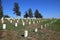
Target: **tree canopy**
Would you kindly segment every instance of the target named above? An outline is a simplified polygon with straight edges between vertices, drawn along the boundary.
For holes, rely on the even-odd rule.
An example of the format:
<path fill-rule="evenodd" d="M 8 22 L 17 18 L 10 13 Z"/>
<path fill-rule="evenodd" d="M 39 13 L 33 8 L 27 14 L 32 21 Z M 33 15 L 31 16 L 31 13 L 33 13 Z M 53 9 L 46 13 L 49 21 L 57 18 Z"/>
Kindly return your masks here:
<path fill-rule="evenodd" d="M 3 10 L 2 5 L 2 1 L 0 0 L 0 20 L 3 16 Z"/>
<path fill-rule="evenodd" d="M 29 16 L 26 10 L 24 17 L 25 18 L 27 18 Z"/>
<path fill-rule="evenodd" d="M 17 2 L 14 3 L 14 7 L 13 10 L 15 15 L 16 13 L 16 16 L 21 16 L 21 11 L 19 10 L 19 6 Z M 25 18 L 30 17 L 28 18 L 33 18 L 33 13 L 31 8 L 29 8 L 28 11 L 25 12 L 24 17 Z M 37 18 L 43 18 L 43 15 L 42 17 L 41 12 L 40 14 L 37 8 L 34 13 L 34 17 Z M 0 20 L 3 16 L 3 11 L 2 4 L 1 0 L 0 1 Z M 7 15 L 5 16 L 3 17 L 10 17 Z"/>
<path fill-rule="evenodd" d="M 29 17 L 32 18 L 33 16 L 32 10 L 33 9 L 29 8 L 28 13 Z"/>
<path fill-rule="evenodd" d="M 40 14 L 39 12 L 36 8 L 36 10 L 34 14 L 35 17 L 38 18 L 42 18 L 41 12 Z"/>
<path fill-rule="evenodd" d="M 21 12 L 19 11 L 19 7 L 18 3 L 15 2 L 14 5 L 14 10 L 13 8 L 14 14 L 16 14 L 17 16 L 21 16 Z"/>

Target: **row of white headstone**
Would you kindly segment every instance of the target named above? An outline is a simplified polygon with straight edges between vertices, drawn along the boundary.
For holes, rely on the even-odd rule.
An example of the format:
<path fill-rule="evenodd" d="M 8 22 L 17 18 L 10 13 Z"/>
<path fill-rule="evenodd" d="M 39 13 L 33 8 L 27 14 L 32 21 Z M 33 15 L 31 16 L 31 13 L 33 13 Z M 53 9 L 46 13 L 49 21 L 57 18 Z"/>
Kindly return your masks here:
<path fill-rule="evenodd" d="M 3 24 L 3 29 L 6 29 L 6 24 Z M 15 24 L 15 27 L 19 26 L 18 25 L 17 21 Z M 46 28 L 48 24 L 48 23 L 44 25 L 45 27 Z M 25 26 L 25 22 L 21 22 L 23 23 L 23 26 Z M 43 29 L 43 25 L 41 25 L 41 29 Z M 34 24 L 35 24 L 34 20 L 33 23 Z M 31 22 L 28 23 L 31 24 Z M 11 20 L 11 22 L 12 22 L 12 21 Z"/>
<path fill-rule="evenodd" d="M 15 24 L 16 28 L 18 25 L 17 21 Z M 25 22 L 22 22 L 22 25 L 25 26 Z M 29 26 L 31 23 L 32 22 L 29 22 Z M 35 22 L 32 23 L 35 24 Z"/>
<path fill-rule="evenodd" d="M 3 24 L 3 29 L 6 29 L 6 24 Z M 41 25 L 41 29 L 43 29 L 43 25 Z M 17 27 L 17 23 L 15 23 L 16 28 Z M 46 28 L 46 25 L 45 26 Z"/>
<path fill-rule="evenodd" d="M 16 23 L 20 21 L 18 19 L 17 22 L 15 23 L 15 27 L 19 26 L 18 25 L 18 23 Z M 24 25 L 25 27 L 25 22 L 22 20 L 23 27 Z M 41 24 L 41 29 L 43 29 L 43 26 Z M 48 23 L 44 25 L 46 26 L 45 27 L 49 24 Z M 12 20 L 10 20 L 10 23 L 12 23 Z M 35 24 L 35 21 L 33 21 L 33 24 Z M 29 22 L 29 26 L 31 23 L 32 22 Z M 6 26 L 6 24 L 4 24 L 2 25 Z M 5 28 L 7 27 L 3 27 Z M 3 18 L 2 19 L 3 21 Z M 37 22 L 38 24 L 38 21 Z M 39 20 L 39 22 L 40 22 L 40 21 Z"/>
<path fill-rule="evenodd" d="M 10 20 L 9 19 L 10 23 L 11 23 L 14 21 Z M 29 24 L 31 24 L 31 21 L 29 21 Z M 35 21 L 33 21 L 33 24 L 35 24 Z M 17 24 L 19 21 L 20 20 L 17 20 Z M 23 25 L 24 23 L 24 21 L 22 20 Z M 37 21 L 37 23 L 39 22 L 41 21 Z M 28 21 L 27 20 L 27 22 L 28 22 Z"/>
<path fill-rule="evenodd" d="M 28 37 L 28 30 L 25 30 L 24 35 L 24 37 Z M 7 29 L 6 28 L 6 24 L 3 24 L 3 30 Z M 38 32 L 38 28 L 35 28 L 35 32 Z M 43 25 L 41 25 L 41 29 L 43 29 Z M 17 26 L 16 24 L 15 26 Z"/>
<path fill-rule="evenodd" d="M 25 26 L 25 23 L 22 19 L 22 25 Z M 18 20 L 17 21 L 15 24 L 15 26 L 17 26 Z M 30 20 L 28 24 L 29 24 L 30 26 L 31 22 Z M 33 21 L 33 24 L 35 24 L 35 21 Z M 10 22 L 12 23 L 12 19 Z M 38 21 L 37 22 L 38 24 Z M 39 22 L 40 22 L 40 21 L 39 20 Z"/>
<path fill-rule="evenodd" d="M 24 37 L 28 37 L 28 30 L 25 30 L 24 35 Z M 3 24 L 3 29 L 6 29 L 6 24 Z M 22 19 L 22 21 L 24 27 L 25 23 Z M 37 30 L 39 29 L 35 28 L 35 32 L 39 31 Z M 15 23 L 16 28 L 18 24 L 19 23 Z M 43 29 L 43 25 L 41 25 L 41 29 Z M 12 20 L 10 20 L 10 23 L 12 23 Z M 35 21 L 33 21 L 33 24 L 35 24 Z M 31 22 L 28 23 L 31 24 Z M 45 26 L 46 28 L 46 23 Z M 17 22 L 18 22 L 18 21 L 17 20 Z M 38 21 L 37 22 L 38 24 Z"/>

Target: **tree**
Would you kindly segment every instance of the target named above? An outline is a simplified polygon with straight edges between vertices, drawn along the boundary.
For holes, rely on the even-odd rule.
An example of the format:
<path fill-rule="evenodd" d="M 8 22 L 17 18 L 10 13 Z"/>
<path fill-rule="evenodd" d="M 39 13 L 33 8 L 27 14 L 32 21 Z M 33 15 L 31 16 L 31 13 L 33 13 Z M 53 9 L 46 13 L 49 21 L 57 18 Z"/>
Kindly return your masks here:
<path fill-rule="evenodd" d="M 16 14 L 17 16 L 21 16 L 21 12 L 19 11 L 19 7 L 18 3 L 15 2 L 14 5 L 14 10 L 13 8 L 14 14 Z"/>
<path fill-rule="evenodd" d="M 0 1 L 0 20 L 3 16 L 3 13 L 2 4 L 1 0 Z"/>
<path fill-rule="evenodd" d="M 28 11 L 28 14 L 31 19 L 33 16 L 32 10 L 31 7 Z"/>
<path fill-rule="evenodd" d="M 39 12 L 36 8 L 36 10 L 34 14 L 35 17 L 38 18 L 42 18 L 41 12 L 40 14 Z"/>
<path fill-rule="evenodd" d="M 24 17 L 25 18 L 27 18 L 29 16 L 26 10 Z"/>

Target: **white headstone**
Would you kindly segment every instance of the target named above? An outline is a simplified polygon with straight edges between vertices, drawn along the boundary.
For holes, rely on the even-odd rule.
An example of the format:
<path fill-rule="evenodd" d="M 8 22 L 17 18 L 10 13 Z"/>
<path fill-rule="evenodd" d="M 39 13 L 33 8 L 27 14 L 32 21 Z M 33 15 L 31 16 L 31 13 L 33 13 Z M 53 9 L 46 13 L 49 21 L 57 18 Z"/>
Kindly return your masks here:
<path fill-rule="evenodd" d="M 6 29 L 6 24 L 3 24 L 3 29 Z"/>
<path fill-rule="evenodd" d="M 1 19 L 2 20 L 4 20 L 3 16 Z"/>
<path fill-rule="evenodd" d="M 37 22 L 38 24 L 38 21 Z"/>
<path fill-rule="evenodd" d="M 39 31 L 37 30 L 39 29 L 35 28 L 35 32 Z"/>
<path fill-rule="evenodd" d="M 2 20 L 2 23 L 4 23 L 4 20 Z"/>
<path fill-rule="evenodd" d="M 43 29 L 43 25 L 41 25 L 41 29 Z"/>
<path fill-rule="evenodd" d="M 25 30 L 24 37 L 28 37 L 28 32 L 29 31 Z"/>
<path fill-rule="evenodd" d="M 21 22 L 23 23 L 23 26 L 25 26 L 25 22 Z"/>
<path fill-rule="evenodd" d="M 35 21 L 33 21 L 33 24 L 35 24 Z"/>
<path fill-rule="evenodd" d="M 29 26 L 31 23 L 32 22 L 29 22 Z"/>
<path fill-rule="evenodd" d="M 20 20 L 17 20 L 17 24 L 19 21 Z"/>
<path fill-rule="evenodd" d="M 15 23 L 15 27 L 17 27 L 17 23 Z"/>
<path fill-rule="evenodd" d="M 10 23 L 12 23 L 12 20 L 10 20 Z"/>
<path fill-rule="evenodd" d="M 4 22 L 4 18 L 2 16 L 1 20 L 3 24 Z"/>

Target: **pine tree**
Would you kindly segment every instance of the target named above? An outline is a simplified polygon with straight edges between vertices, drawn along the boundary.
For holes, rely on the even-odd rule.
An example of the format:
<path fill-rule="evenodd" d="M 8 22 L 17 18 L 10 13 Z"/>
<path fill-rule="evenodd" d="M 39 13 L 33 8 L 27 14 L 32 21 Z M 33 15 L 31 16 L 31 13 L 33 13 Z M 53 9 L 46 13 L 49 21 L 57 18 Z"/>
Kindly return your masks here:
<path fill-rule="evenodd" d="M 18 3 L 15 2 L 14 5 L 14 10 L 13 8 L 14 14 L 16 14 L 17 16 L 21 16 L 21 12 L 19 11 L 19 7 Z"/>
<path fill-rule="evenodd" d="M 1 0 L 0 1 L 0 20 L 3 16 L 3 13 L 2 4 Z"/>
<path fill-rule="evenodd" d="M 25 18 L 27 18 L 29 16 L 26 10 L 24 17 Z"/>
<path fill-rule="evenodd" d="M 28 14 L 31 19 L 33 16 L 32 10 L 31 7 L 28 11 Z"/>
<path fill-rule="evenodd" d="M 35 17 L 38 18 L 42 18 L 41 12 L 40 14 L 39 12 L 36 8 L 36 10 L 34 14 Z"/>

